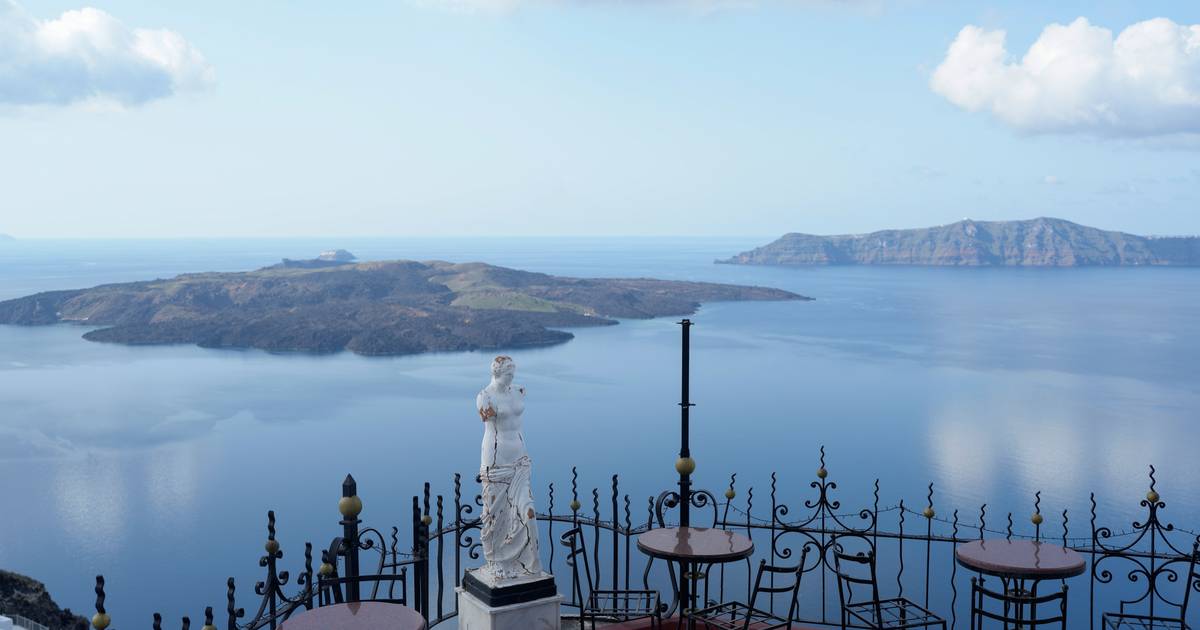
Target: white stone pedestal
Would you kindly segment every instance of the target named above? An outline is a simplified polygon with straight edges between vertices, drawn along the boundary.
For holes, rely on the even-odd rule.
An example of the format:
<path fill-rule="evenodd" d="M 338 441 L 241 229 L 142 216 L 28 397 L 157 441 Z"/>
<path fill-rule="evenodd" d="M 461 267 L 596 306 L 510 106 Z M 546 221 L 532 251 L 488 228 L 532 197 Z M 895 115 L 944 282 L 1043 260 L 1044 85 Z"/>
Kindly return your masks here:
<path fill-rule="evenodd" d="M 560 606 L 562 595 L 555 595 L 531 601 L 495 607 L 486 604 L 472 594 L 459 587 L 457 591 L 459 606 L 458 625 L 460 630 L 560 630 L 561 619 Z"/>

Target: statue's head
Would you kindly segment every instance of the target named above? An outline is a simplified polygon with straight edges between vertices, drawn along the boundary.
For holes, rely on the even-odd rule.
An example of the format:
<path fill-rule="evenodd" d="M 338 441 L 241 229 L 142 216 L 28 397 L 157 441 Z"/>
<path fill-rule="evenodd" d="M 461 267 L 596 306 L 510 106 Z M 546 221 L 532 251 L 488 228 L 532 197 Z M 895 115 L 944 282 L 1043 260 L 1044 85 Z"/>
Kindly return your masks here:
<path fill-rule="evenodd" d="M 501 380 L 511 380 L 515 372 L 515 364 L 511 357 L 503 355 L 495 357 L 491 366 L 491 374 L 493 378 Z"/>

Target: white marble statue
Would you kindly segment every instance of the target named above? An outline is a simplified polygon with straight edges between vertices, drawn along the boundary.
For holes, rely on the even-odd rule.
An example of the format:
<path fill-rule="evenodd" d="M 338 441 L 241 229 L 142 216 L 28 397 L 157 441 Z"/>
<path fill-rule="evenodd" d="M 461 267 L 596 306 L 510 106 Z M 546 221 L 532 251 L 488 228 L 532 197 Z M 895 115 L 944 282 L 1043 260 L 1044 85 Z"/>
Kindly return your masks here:
<path fill-rule="evenodd" d="M 484 570 L 497 580 L 537 576 L 543 575 L 539 557 L 536 517 L 531 486 L 531 461 L 527 453 L 522 432 L 522 415 L 524 411 L 524 388 L 513 384 L 515 365 L 509 356 L 497 356 L 491 366 L 491 382 L 477 396 L 476 407 L 485 427 L 482 444 L 480 477 L 482 485 L 483 509 L 481 527 L 481 539 L 486 565 Z"/>

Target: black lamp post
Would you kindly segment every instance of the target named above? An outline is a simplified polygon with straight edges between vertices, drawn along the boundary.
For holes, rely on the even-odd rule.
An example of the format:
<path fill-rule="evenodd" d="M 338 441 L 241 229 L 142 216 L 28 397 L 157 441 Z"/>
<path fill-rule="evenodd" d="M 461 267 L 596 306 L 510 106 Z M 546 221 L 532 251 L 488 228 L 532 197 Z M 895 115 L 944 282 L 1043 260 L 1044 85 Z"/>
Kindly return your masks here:
<path fill-rule="evenodd" d="M 681 400 L 679 404 L 681 413 L 681 442 L 679 456 L 676 463 L 676 469 L 679 475 L 680 526 L 686 527 L 690 525 L 691 489 L 691 475 L 695 469 L 695 463 L 690 454 L 689 411 L 693 405 L 690 401 L 690 328 L 693 324 L 688 318 L 679 322 L 682 333 L 681 390 Z"/>

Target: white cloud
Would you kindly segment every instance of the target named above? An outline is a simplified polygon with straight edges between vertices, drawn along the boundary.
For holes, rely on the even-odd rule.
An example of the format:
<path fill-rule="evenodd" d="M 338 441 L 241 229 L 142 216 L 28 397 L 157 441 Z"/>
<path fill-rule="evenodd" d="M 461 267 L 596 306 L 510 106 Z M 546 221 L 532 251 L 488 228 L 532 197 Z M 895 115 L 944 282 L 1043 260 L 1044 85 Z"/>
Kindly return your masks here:
<path fill-rule="evenodd" d="M 68 105 L 76 103 L 113 103 L 124 106 L 140 104 L 180 92 L 204 89 L 212 85 L 215 74 L 199 51 L 177 33 L 163 29 L 129 28 L 106 12 L 92 8 L 67 11 L 55 19 L 39 19 L 31 15 L 13 0 L 0 0 L 0 105 Z"/>
<path fill-rule="evenodd" d="M 424 7 L 445 9 L 458 12 L 481 13 L 502 13 L 529 6 L 566 6 L 575 5 L 602 4 L 633 6 L 675 6 L 703 12 L 715 11 L 724 9 L 747 8 L 768 4 L 825 7 L 843 6 L 874 11 L 881 10 L 884 0 L 408 0 L 413 4 Z"/>
<path fill-rule="evenodd" d="M 1013 58 L 1005 46 L 1006 32 L 969 25 L 961 30 L 931 78 L 931 88 L 954 104 L 970 111 L 987 111 L 1014 128 L 1032 133 L 1083 133 L 1101 136 L 1144 137 L 1200 132 L 1200 25 L 1181 25 L 1163 17 L 1132 24 L 1114 38 L 1110 30 L 1093 25 L 1082 16 L 1068 25 L 1050 24 L 1020 60 Z"/>

